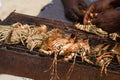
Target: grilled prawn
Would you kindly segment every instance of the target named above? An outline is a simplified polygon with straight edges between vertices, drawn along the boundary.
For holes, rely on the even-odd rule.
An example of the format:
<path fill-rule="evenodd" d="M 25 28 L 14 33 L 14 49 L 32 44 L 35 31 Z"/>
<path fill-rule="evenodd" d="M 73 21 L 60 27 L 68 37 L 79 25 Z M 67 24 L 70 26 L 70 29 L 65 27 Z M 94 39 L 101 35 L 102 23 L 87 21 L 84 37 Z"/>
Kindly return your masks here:
<path fill-rule="evenodd" d="M 49 37 L 46 35 L 47 29 L 48 28 L 44 25 L 40 25 L 42 26 L 35 28 L 31 28 L 31 33 L 27 38 L 26 42 L 27 44 L 27 48 L 30 49 L 31 52 L 34 48 L 39 47 L 42 45 L 43 41 L 44 41 Z"/>
<path fill-rule="evenodd" d="M 120 56 L 119 58 L 120 54 L 120 50 L 119 52 L 120 48 L 120 44 L 118 43 L 116 43 L 115 46 L 111 46 L 111 44 L 105 44 L 99 45 L 99 49 L 96 48 L 94 51 L 96 50 L 98 54 L 95 54 L 96 58 L 96 65 L 101 66 L 102 67 L 101 72 L 101 76 L 103 73 L 107 74 L 107 68 L 115 56 L 116 58 L 117 56 L 118 64 L 120 60 Z M 112 47 L 112 48 L 111 49 L 111 47 Z"/>

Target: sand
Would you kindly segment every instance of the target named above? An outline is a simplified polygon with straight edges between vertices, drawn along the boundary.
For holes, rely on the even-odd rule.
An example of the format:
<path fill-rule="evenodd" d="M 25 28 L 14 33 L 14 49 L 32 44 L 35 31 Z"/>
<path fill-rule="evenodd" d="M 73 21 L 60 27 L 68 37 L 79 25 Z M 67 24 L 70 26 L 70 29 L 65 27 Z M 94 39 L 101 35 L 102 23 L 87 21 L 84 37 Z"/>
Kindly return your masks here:
<path fill-rule="evenodd" d="M 43 7 L 44 6 L 51 2 L 53 0 L 0 0 L 0 19 L 2 20 L 6 18 L 12 11 L 16 10 L 16 12 L 25 14 L 35 16 L 37 16 Z"/>

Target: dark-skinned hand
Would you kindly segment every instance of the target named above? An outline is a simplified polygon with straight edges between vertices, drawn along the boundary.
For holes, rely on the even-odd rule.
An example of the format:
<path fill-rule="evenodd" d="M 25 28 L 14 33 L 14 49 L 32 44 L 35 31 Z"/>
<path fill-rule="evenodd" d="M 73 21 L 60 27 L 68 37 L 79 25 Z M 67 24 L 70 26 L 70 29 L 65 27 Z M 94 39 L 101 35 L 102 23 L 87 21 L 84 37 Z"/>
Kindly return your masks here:
<path fill-rule="evenodd" d="M 79 21 L 83 23 L 83 19 L 85 11 L 87 7 L 86 2 L 85 4 L 84 0 L 62 0 L 64 7 L 66 17 L 71 20 L 75 22 L 75 21 Z"/>
<path fill-rule="evenodd" d="M 88 24 L 91 20 L 93 18 L 94 18 L 100 13 L 109 9 L 113 9 L 119 6 L 120 6 L 120 1 L 118 0 L 99 0 L 97 1 L 92 3 L 86 12 L 84 19 L 84 24 Z M 91 14 L 92 12 L 92 16 Z"/>
<path fill-rule="evenodd" d="M 98 27 L 99 27 L 108 32 L 111 33 L 119 31 L 120 27 L 120 10 L 112 9 L 111 10 L 107 10 L 103 12 L 99 13 L 97 17 L 91 20 L 92 24 L 94 24 Z"/>

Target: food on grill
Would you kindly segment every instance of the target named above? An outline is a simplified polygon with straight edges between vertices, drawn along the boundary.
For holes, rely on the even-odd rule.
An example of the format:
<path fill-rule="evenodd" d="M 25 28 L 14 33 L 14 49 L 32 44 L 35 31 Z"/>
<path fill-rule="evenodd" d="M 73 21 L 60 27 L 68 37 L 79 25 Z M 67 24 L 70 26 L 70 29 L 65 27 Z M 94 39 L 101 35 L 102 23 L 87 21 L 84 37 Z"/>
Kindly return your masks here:
<path fill-rule="evenodd" d="M 47 27 L 44 25 L 40 25 L 40 27 L 33 28 L 31 29 L 31 33 L 28 37 L 26 41 L 27 45 L 27 48 L 30 49 L 31 52 L 34 48 L 40 47 L 41 44 L 42 46 L 42 42 L 46 40 L 48 36 L 45 34 L 47 31 Z"/>
<path fill-rule="evenodd" d="M 116 33 L 112 33 L 108 34 L 109 33 L 105 31 L 100 28 L 97 28 L 96 25 L 88 24 L 90 25 L 83 25 L 79 23 L 75 24 L 75 26 L 76 28 L 87 32 L 96 34 L 96 35 L 104 37 L 108 37 L 111 38 L 111 39 L 116 41 L 117 38 L 120 38 L 120 35 Z"/>
<path fill-rule="evenodd" d="M 120 39 L 120 35 L 116 33 L 113 33 L 109 34 L 109 37 L 113 40 L 117 41 L 117 37 L 118 38 Z"/>
<path fill-rule="evenodd" d="M 90 64 L 100 66 L 102 67 L 101 71 L 101 75 L 103 73 L 107 74 L 107 68 L 111 61 L 116 57 L 119 64 L 120 62 L 120 43 L 115 42 L 113 47 L 112 43 L 107 43 L 99 44 L 93 47 L 90 46 L 89 41 L 88 39 L 85 40 L 79 37 L 78 37 L 74 34 L 65 34 L 65 32 L 60 29 L 55 29 L 47 30 L 47 26 L 45 25 L 36 26 L 27 24 L 23 25 L 20 23 L 16 23 L 10 26 L 4 26 L 0 25 L 0 43 L 3 44 L 16 44 L 21 43 L 25 46 L 31 51 L 32 51 L 36 48 L 40 53 L 43 53 L 47 55 L 54 55 L 54 59 L 50 69 L 52 69 L 52 78 L 56 78 L 59 79 L 58 75 L 57 74 L 57 66 L 58 56 L 63 56 L 60 60 L 68 61 L 74 59 L 73 63 L 69 70 L 68 71 L 68 75 L 71 75 L 71 73 L 73 69 L 75 63 L 76 57 L 80 57 L 81 61 L 84 62 L 84 61 Z M 108 36 L 108 33 L 97 28 L 93 26 L 93 27 L 89 25 L 84 27 L 84 25 L 80 25 L 80 23 L 77 27 L 77 28 L 90 32 L 92 32 L 104 37 Z M 111 33 L 110 35 L 112 37 L 113 37 Z M 119 37 L 119 35 L 116 36 Z M 115 35 L 114 39 L 116 37 Z"/>
<path fill-rule="evenodd" d="M 78 24 L 75 24 L 76 28 L 84 31 L 89 32 L 96 34 L 100 36 L 106 37 L 108 34 L 107 32 L 102 30 L 101 28 L 97 28 L 96 25 L 91 25 L 93 24 L 89 25 L 81 25 L 80 23 L 76 23 Z"/>
<path fill-rule="evenodd" d="M 113 58 L 117 57 L 117 61 L 119 62 L 119 57 L 118 57 L 120 54 L 120 43 L 115 43 L 113 47 L 113 44 L 101 44 L 97 46 L 92 50 L 92 54 L 90 54 L 96 58 L 96 60 L 95 64 L 101 66 L 102 67 L 101 72 L 101 76 L 103 73 L 107 74 L 107 68 L 110 63 L 113 59 Z"/>
<path fill-rule="evenodd" d="M 39 49 L 40 52 L 44 52 L 45 54 L 50 55 L 55 52 L 54 51 L 56 52 L 57 51 L 57 49 L 59 47 L 60 44 L 62 44 L 62 43 L 59 43 L 59 41 L 58 41 L 59 44 L 57 44 L 57 40 L 56 39 L 58 39 L 58 38 L 61 39 L 62 38 L 62 31 L 60 29 L 52 29 L 51 31 L 49 31 L 46 34 L 47 36 L 46 40 L 43 41 L 43 44 L 40 46 L 39 47 L 42 47 Z M 48 50 L 50 50 L 49 52 Z M 56 41 L 56 42 L 55 42 Z M 54 49 L 54 50 L 53 49 Z M 45 51 L 46 50 L 46 51 Z M 53 50 L 53 51 L 52 51 Z M 55 51 L 56 50 L 56 51 Z M 47 51 L 48 51 L 48 52 Z"/>
<path fill-rule="evenodd" d="M 12 30 L 12 27 L 8 26 L 4 26 L 0 25 L 0 42 L 4 42 L 3 41 L 5 42 L 10 34 Z"/>

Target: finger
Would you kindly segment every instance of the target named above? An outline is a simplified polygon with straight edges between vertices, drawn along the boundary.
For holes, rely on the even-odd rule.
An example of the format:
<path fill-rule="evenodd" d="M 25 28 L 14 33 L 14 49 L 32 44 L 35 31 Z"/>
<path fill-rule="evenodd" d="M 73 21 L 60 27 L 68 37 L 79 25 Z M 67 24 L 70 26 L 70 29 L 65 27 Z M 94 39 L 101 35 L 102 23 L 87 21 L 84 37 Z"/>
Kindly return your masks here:
<path fill-rule="evenodd" d="M 78 4 L 80 7 L 80 9 L 82 9 L 86 10 L 88 6 L 87 5 L 83 0 L 78 2 L 80 3 Z"/>
<path fill-rule="evenodd" d="M 95 25 L 98 25 L 99 22 L 97 18 L 93 18 L 95 19 L 91 19 L 91 23 Z"/>
<path fill-rule="evenodd" d="M 79 8 L 77 7 L 76 6 L 73 10 L 74 12 L 78 17 L 83 16 L 83 14 Z"/>
<path fill-rule="evenodd" d="M 83 20 L 85 11 L 82 9 L 83 10 L 79 9 L 79 7 L 75 8 L 74 7 L 74 12 L 79 18 L 79 20 L 78 21 L 83 24 Z"/>
<path fill-rule="evenodd" d="M 72 21 L 78 21 L 79 17 L 76 15 L 74 11 L 70 10 L 68 12 L 67 10 L 66 17 Z"/>
<path fill-rule="evenodd" d="M 82 10 L 86 10 L 87 9 L 87 5 L 83 5 L 79 4 L 79 9 Z"/>
<path fill-rule="evenodd" d="M 82 1 L 79 0 L 78 6 L 79 10 L 83 13 L 82 14 L 86 15 L 85 14 L 88 7 L 86 3 L 82 0 Z"/>
<path fill-rule="evenodd" d="M 85 15 L 87 8 L 83 8 L 82 6 L 78 6 L 79 9 L 82 14 Z"/>
<path fill-rule="evenodd" d="M 94 9 L 95 9 L 93 5 L 92 4 L 86 12 L 84 18 L 84 24 L 88 24 L 88 22 L 90 19 L 90 13 L 92 13 Z"/>
<path fill-rule="evenodd" d="M 85 11 L 88 7 L 87 4 L 83 4 L 83 8 Z"/>

